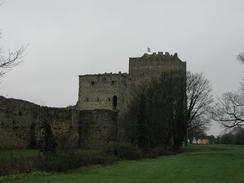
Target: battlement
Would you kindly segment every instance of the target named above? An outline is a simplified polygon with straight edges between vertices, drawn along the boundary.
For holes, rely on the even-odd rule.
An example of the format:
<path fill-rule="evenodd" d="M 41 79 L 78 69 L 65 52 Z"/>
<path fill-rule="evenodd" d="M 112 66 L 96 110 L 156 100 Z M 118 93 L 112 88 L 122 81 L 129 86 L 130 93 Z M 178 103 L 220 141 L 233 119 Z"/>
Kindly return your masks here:
<path fill-rule="evenodd" d="M 157 52 L 159 53 L 154 52 L 151 54 L 146 53 L 141 57 L 131 57 L 130 56 L 129 61 L 151 61 L 149 62 L 158 61 L 165 61 L 163 62 L 172 61 L 178 61 L 183 62 L 178 58 L 178 54 L 176 53 L 172 55 L 167 52 L 163 53 L 164 52 Z"/>
<path fill-rule="evenodd" d="M 151 80 L 151 78 L 156 78 L 160 77 L 162 73 L 173 72 L 183 73 L 181 74 L 185 75 L 186 71 L 186 62 L 181 61 L 176 52 L 174 55 L 170 55 L 168 52 L 162 53 L 164 52 L 159 52 L 157 53 L 148 54 L 146 53 L 140 57 L 129 58 L 129 74 L 134 83 L 139 83 L 145 81 Z"/>
<path fill-rule="evenodd" d="M 120 76 L 124 77 L 129 78 L 129 77 L 128 73 L 120 73 L 122 72 L 115 73 L 111 73 L 113 72 L 108 73 L 104 72 L 106 73 L 91 74 L 79 75 L 80 79 L 82 77 L 107 77 L 116 76 L 114 77 L 119 76 Z"/>

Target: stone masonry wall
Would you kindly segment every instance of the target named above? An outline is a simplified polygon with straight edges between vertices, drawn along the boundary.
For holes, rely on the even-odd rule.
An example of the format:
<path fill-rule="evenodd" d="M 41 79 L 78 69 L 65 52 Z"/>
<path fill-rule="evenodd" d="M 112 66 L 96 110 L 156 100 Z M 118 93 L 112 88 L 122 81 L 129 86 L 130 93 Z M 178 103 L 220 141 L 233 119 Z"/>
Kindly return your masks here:
<path fill-rule="evenodd" d="M 13 99 L 9 99 L 2 97 L 0 97 L 0 148 L 20 148 L 29 146 L 31 142 L 31 135 L 35 136 L 35 130 L 38 119 L 38 105 L 36 105 L 32 103 L 20 100 Z"/>
<path fill-rule="evenodd" d="M 56 141 L 59 148 L 74 147 L 88 147 L 86 148 L 102 147 L 116 140 L 117 122 L 117 113 L 109 110 L 78 111 L 72 109 L 43 107 L 26 101 L 14 99 L 8 99 L 0 96 L 0 148 L 25 148 L 38 146 L 38 143 L 41 137 L 40 125 L 43 120 L 48 121 L 52 129 Z"/>
<path fill-rule="evenodd" d="M 186 73 L 186 62 L 182 62 L 178 57 L 177 54 L 171 55 L 168 53 L 159 52 L 158 54 L 154 53 L 151 55 L 145 54 L 141 57 L 130 58 L 129 61 L 129 76 L 131 77 L 132 83 L 136 85 L 142 83 L 140 82 L 146 83 L 144 82 L 149 81 L 153 78 L 158 78 L 160 77 L 162 73 L 176 72 L 182 74 L 182 77 L 185 77 Z"/>
<path fill-rule="evenodd" d="M 80 138 L 79 143 L 81 148 L 90 148 L 94 149 L 101 148 L 105 148 L 113 144 L 117 141 L 117 119 L 118 113 L 113 111 L 107 110 L 95 110 L 91 111 L 82 111 L 80 112 L 79 123 L 79 130 Z"/>
<path fill-rule="evenodd" d="M 43 107 L 26 101 L 14 99 L 8 99 L 0 96 L 0 148 L 22 148 L 38 146 L 38 142 L 40 139 L 40 125 L 43 120 L 47 120 L 50 124 L 57 142 L 61 142 L 64 137 L 73 130 L 72 125 L 72 110 L 64 108 L 55 108 Z"/>
<path fill-rule="evenodd" d="M 120 109 L 122 104 L 123 104 L 123 97 L 126 90 L 128 77 L 127 74 L 118 73 L 120 74 L 105 73 L 105 74 L 83 75 L 79 77 L 79 98 L 76 106 L 78 110 L 90 110 L 99 109 L 118 110 Z"/>

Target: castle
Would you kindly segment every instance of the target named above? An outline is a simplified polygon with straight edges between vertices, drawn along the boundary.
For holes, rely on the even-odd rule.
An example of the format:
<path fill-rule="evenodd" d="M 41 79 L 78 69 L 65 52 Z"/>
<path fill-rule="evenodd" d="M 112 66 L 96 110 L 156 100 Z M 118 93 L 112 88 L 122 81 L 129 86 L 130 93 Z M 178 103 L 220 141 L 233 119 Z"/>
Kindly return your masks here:
<path fill-rule="evenodd" d="M 97 109 L 118 110 L 122 109 L 128 99 L 131 92 L 139 85 L 143 83 L 144 84 L 151 81 L 154 78 L 159 78 L 163 73 L 172 72 L 176 72 L 181 74 L 181 77 L 185 77 L 186 73 L 186 62 L 182 62 L 178 57 L 177 54 L 171 55 L 168 53 L 159 52 L 157 53 L 149 54 L 145 53 L 142 57 L 129 58 L 129 73 L 123 73 L 119 72 L 118 74 L 110 73 L 101 74 L 83 75 L 79 75 L 79 96 L 76 108 L 79 110 L 93 110 Z"/>
<path fill-rule="evenodd" d="M 77 104 L 74 108 L 53 108 L 41 106 L 25 101 L 0 97 L 0 148 L 23 148 L 37 146 L 40 138 L 40 125 L 43 121 L 47 121 L 51 125 L 54 136 L 60 146 L 85 147 L 103 147 L 117 141 L 121 127 L 118 120 L 120 112 L 124 110 L 130 101 L 131 95 L 141 85 L 146 85 L 153 79 L 157 79 L 166 73 L 172 73 L 175 77 L 182 78 L 178 81 L 183 82 L 179 85 L 175 84 L 175 87 L 182 87 L 181 90 L 185 91 L 186 73 L 186 62 L 182 62 L 178 57 L 177 54 L 171 55 L 169 53 L 157 52 L 159 53 L 145 54 L 141 57 L 129 58 L 129 73 L 112 73 L 84 75 L 79 76 L 79 96 Z"/>

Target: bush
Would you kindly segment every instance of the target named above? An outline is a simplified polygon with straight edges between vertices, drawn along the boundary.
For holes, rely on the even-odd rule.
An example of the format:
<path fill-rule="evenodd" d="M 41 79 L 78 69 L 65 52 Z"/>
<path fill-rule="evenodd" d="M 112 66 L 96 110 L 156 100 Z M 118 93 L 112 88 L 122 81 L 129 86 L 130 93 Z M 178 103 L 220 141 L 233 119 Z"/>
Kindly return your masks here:
<path fill-rule="evenodd" d="M 89 165 L 100 164 L 104 165 L 113 163 L 116 159 L 115 156 L 109 156 L 104 153 L 100 151 L 94 150 L 70 150 L 66 151 L 59 152 L 55 155 L 50 155 L 48 156 L 44 155 L 40 155 L 36 162 L 36 165 L 38 169 L 48 171 L 65 171 L 71 169 L 79 168 L 80 167 Z"/>
<path fill-rule="evenodd" d="M 107 154 L 111 154 L 115 155 L 120 159 L 135 160 L 145 158 L 155 158 L 162 155 L 170 155 L 175 154 L 181 152 L 181 148 L 177 151 L 172 147 L 169 145 L 164 145 L 153 148 L 148 149 L 143 151 L 141 150 L 136 146 L 130 143 L 123 143 L 121 144 L 114 144 L 108 147 L 107 148 L 105 152 Z"/>
<path fill-rule="evenodd" d="M 121 159 L 133 160 L 140 159 L 144 156 L 143 155 L 139 148 L 138 148 L 134 145 L 128 143 L 126 144 L 118 144 L 115 148 L 116 155 Z"/>
<path fill-rule="evenodd" d="M 152 149 L 151 150 L 148 154 L 148 158 L 157 158 L 159 156 L 164 155 L 168 155 L 177 154 L 175 153 L 180 152 L 181 149 L 180 149 L 177 151 L 173 150 L 172 147 L 162 146 L 157 147 Z"/>
<path fill-rule="evenodd" d="M 19 148 L 24 148 L 28 146 L 28 144 L 26 144 L 24 140 L 16 136 L 17 135 L 12 132 L 7 130 L 5 130 L 2 128 L 0 128 L 0 149 L 4 149 Z"/>
<path fill-rule="evenodd" d="M 17 157 L 19 158 L 14 158 L 0 159 L 0 176 L 13 174 L 22 173 L 26 173 L 32 171 L 34 168 L 34 162 L 32 157 L 25 158 L 23 157 Z"/>

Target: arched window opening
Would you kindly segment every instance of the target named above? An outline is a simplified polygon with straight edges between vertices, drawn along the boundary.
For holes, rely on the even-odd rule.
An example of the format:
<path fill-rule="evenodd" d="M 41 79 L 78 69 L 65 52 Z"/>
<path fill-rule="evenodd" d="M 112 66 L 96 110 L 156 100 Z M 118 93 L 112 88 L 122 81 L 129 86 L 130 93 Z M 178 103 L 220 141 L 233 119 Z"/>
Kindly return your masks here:
<path fill-rule="evenodd" d="M 116 109 L 117 107 L 117 96 L 113 96 L 113 109 Z"/>

